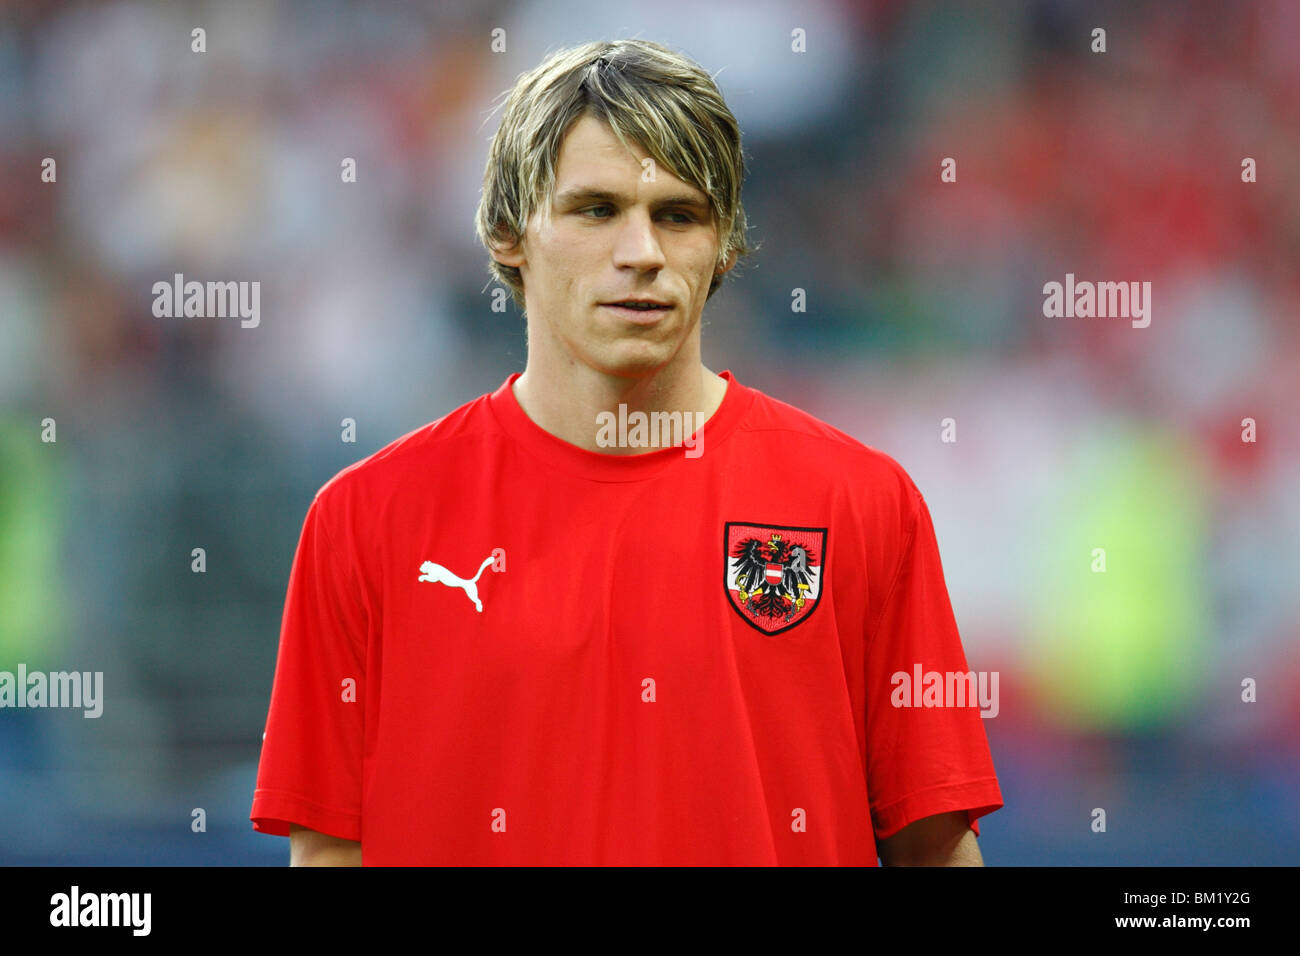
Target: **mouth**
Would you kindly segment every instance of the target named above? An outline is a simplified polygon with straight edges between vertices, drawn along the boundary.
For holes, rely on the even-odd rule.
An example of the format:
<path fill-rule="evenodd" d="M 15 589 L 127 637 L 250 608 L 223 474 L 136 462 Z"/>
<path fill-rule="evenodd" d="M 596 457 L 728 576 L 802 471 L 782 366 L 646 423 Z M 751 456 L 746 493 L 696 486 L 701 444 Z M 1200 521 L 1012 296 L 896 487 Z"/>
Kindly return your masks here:
<path fill-rule="evenodd" d="M 657 300 L 645 299 L 628 299 L 607 303 L 602 303 L 602 307 L 607 309 L 634 323 L 649 324 L 657 321 L 674 308 L 670 305 Z"/>

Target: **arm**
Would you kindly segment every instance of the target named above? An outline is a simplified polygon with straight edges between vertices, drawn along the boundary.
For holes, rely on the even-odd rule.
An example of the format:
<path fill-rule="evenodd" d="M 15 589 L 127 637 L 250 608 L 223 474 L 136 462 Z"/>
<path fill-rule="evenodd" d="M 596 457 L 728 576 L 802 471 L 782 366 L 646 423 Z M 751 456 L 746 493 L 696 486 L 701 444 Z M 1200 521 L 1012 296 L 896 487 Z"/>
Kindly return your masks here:
<path fill-rule="evenodd" d="M 362 866 L 361 843 L 321 833 L 290 823 L 290 866 Z"/>
<path fill-rule="evenodd" d="M 912 822 L 888 838 L 878 840 L 879 855 L 885 866 L 984 866 L 975 834 L 971 829 L 966 812 L 960 811 L 933 815 Z"/>

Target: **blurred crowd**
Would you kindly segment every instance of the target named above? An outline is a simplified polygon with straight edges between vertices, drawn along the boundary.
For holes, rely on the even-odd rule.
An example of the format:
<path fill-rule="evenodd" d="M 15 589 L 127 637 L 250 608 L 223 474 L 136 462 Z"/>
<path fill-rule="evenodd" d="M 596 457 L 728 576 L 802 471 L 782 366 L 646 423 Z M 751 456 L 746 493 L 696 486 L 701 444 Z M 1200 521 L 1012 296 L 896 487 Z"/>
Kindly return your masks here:
<path fill-rule="evenodd" d="M 497 312 L 472 224 L 498 94 L 552 49 L 594 39 L 641 35 L 691 55 L 714 75 L 746 134 L 746 211 L 759 248 L 706 307 L 704 363 L 802 408 L 899 460 L 932 508 L 952 601 L 972 669 L 1001 672 L 1000 715 L 986 724 L 1008 806 L 981 825 L 988 862 L 1295 862 L 1300 788 L 1300 430 L 1300 5 L 1283 1 L 1175 4 L 815 2 L 332 2 L 10 3 L 0 17 L 0 666 L 105 672 L 105 715 L 0 710 L 0 862 L 284 862 L 285 841 L 253 834 L 247 820 L 290 561 L 312 493 L 339 469 L 498 385 L 526 359 L 521 315 Z M 261 322 L 154 317 L 152 285 L 187 278 L 261 281 Z M 1092 281 L 1151 281 L 1151 323 L 1043 316 L 1043 285 L 1069 275 Z M 1087 829 L 1097 806 L 1124 822 L 1106 839 Z M 192 833 L 193 808 L 205 807 L 211 840 Z M 807 53 L 791 53 L 791 30 L 804 30 Z M 356 443 L 341 441 L 343 418 L 356 420 Z M 1257 680 L 1257 703 L 1242 703 L 1245 679 Z M 791 311 L 794 288 L 806 290 L 807 311 Z M 956 182 L 940 181 L 944 159 L 955 160 Z"/>

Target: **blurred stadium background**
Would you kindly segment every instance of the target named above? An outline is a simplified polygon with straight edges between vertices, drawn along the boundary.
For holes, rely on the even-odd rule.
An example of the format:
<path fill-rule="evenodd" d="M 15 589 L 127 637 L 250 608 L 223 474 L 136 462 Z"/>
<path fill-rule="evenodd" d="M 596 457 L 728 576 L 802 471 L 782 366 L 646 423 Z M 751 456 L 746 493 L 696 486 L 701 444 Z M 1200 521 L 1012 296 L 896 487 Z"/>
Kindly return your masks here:
<path fill-rule="evenodd" d="M 288 841 L 252 833 L 248 815 L 290 561 L 312 493 L 340 468 L 498 384 L 525 361 L 521 316 L 491 312 L 485 260 L 471 229 L 497 94 L 553 47 L 632 35 L 657 40 L 693 56 L 716 76 L 742 126 L 751 167 L 744 198 L 760 253 L 705 309 L 704 361 L 830 422 L 901 461 L 927 496 L 971 667 L 1001 672 L 1001 713 L 985 723 L 1007 806 L 984 821 L 981 845 L 988 864 L 1293 864 L 1300 859 L 1300 430 L 1300 5 L 1286 0 L 1212 4 L 1028 2 L 964 5 L 888 2 L 305 2 L 35 2 L 4 5 L 0 52 L 0 670 L 103 670 L 106 705 L 97 721 L 73 711 L 0 709 L 0 864 L 285 864 Z M 151 285 L 174 275 L 262 282 L 262 321 L 153 318 Z M 1152 281 L 1152 322 L 1042 317 L 1042 286 L 1070 272 L 1082 279 Z M 357 159 L 358 183 L 340 183 L 341 158 Z M 958 183 L 939 183 L 939 162 L 956 158 Z M 789 52 L 792 28 L 807 30 L 808 54 Z M 1091 573 L 1091 548 L 1107 548 L 1107 574 Z M 57 444 L 39 442 L 42 418 L 57 419 Z M 39 181 L 45 156 L 57 159 L 58 184 Z M 1258 444 L 1240 441 L 1242 418 L 1258 421 Z M 1092 807 L 1107 809 L 1107 833 L 1090 832 Z M 1258 680 L 1258 703 L 1240 702 L 1244 677 Z M 191 573 L 191 548 L 206 548 L 207 573 Z M 1088 50 L 1095 26 L 1107 29 L 1107 53 Z M 193 27 L 206 28 L 207 53 L 189 51 Z M 789 311 L 793 288 L 807 289 L 808 312 Z M 1258 161 L 1258 183 L 1241 182 L 1242 158 Z M 957 419 L 957 443 L 938 440 L 945 417 Z M 357 420 L 357 443 L 339 440 L 344 417 Z M 208 830 L 191 832 L 191 810 L 202 807 Z M 505 29 L 506 53 L 489 51 L 496 27 Z"/>

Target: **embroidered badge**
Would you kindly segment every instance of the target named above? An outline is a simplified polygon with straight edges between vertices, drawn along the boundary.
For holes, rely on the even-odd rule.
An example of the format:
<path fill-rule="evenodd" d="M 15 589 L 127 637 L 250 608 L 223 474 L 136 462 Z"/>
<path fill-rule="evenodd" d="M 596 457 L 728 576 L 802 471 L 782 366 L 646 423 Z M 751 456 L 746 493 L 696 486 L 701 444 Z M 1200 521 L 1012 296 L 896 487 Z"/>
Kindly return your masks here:
<path fill-rule="evenodd" d="M 809 528 L 737 522 L 727 522 L 724 526 L 724 586 L 729 602 L 747 623 L 766 634 L 773 635 L 789 630 L 808 618 L 820 601 L 827 528 Z"/>

